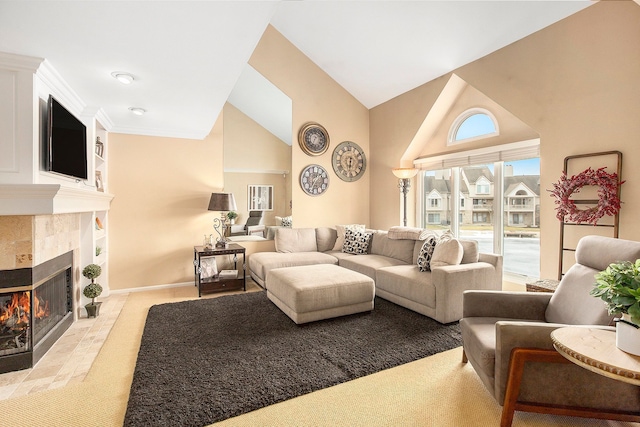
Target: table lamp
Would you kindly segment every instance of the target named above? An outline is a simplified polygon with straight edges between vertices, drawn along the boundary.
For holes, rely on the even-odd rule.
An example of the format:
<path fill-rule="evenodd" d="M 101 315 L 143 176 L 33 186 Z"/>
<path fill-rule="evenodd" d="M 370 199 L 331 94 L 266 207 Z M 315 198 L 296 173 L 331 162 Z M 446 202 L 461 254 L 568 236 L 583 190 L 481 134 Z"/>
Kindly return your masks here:
<path fill-rule="evenodd" d="M 227 225 L 226 224 L 226 212 L 233 210 L 237 210 L 235 199 L 232 193 L 212 193 L 209 204 L 208 210 L 213 211 L 219 211 L 221 216 L 218 218 L 214 218 L 214 230 L 221 236 L 217 239 L 216 248 L 228 248 L 228 242 L 225 238 Z"/>

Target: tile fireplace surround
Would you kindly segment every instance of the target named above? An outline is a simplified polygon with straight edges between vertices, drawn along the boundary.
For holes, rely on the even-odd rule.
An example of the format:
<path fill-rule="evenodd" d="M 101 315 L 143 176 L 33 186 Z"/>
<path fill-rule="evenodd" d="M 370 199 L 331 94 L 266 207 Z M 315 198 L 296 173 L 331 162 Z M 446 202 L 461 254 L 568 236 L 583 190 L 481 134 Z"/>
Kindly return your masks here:
<path fill-rule="evenodd" d="M 80 229 L 80 213 L 71 213 L 69 214 L 37 215 L 18 215 L 0 216 L 0 270 L 10 270 L 34 267 L 68 252 L 73 251 L 73 270 L 72 274 L 74 318 L 79 317 L 80 309 L 80 265 L 79 252 L 81 236 Z"/>

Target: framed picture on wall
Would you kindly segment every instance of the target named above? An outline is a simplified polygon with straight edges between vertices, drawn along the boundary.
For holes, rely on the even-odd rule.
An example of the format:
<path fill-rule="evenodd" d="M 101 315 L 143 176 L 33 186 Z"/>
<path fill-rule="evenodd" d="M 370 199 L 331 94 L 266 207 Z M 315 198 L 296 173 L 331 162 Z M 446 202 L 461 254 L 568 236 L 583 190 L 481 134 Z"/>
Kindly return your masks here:
<path fill-rule="evenodd" d="M 248 185 L 248 211 L 273 211 L 273 185 Z"/>

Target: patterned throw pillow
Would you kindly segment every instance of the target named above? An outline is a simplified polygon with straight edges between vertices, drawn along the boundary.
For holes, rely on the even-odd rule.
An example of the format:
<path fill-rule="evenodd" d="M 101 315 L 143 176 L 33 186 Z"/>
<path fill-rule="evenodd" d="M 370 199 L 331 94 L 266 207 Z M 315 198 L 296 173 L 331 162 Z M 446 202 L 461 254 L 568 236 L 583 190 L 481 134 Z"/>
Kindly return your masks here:
<path fill-rule="evenodd" d="M 281 222 L 281 226 L 284 227 L 292 228 L 292 216 L 288 216 L 286 217 L 282 217 Z"/>
<path fill-rule="evenodd" d="M 423 244 L 418 257 L 417 262 L 418 267 L 420 272 L 427 272 L 431 271 L 430 263 L 437 241 L 436 236 L 432 235 L 427 237 Z"/>
<path fill-rule="evenodd" d="M 368 250 L 370 240 L 371 240 L 372 233 L 363 231 L 357 231 L 349 229 L 345 229 L 345 240 L 344 244 L 342 248 L 342 252 L 346 253 L 355 254 L 366 254 Z"/>

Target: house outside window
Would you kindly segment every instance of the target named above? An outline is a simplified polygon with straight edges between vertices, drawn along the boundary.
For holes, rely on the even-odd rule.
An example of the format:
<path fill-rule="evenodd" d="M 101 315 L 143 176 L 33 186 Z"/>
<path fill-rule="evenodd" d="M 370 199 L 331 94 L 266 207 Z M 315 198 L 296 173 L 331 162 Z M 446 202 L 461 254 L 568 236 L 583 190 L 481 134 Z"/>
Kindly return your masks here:
<path fill-rule="evenodd" d="M 531 159 L 515 160 L 506 164 L 499 162 L 422 172 L 423 180 L 422 202 L 424 207 L 422 221 L 424 228 L 450 229 L 457 233 L 458 237 L 478 241 L 480 252 L 496 253 L 498 247 L 503 256 L 505 274 L 534 278 L 539 277 L 539 220 L 540 196 L 539 157 Z M 442 215 L 437 217 L 435 212 L 429 212 L 432 201 L 427 202 L 436 187 L 442 203 Z M 453 216 L 450 206 L 458 205 L 459 213 Z M 499 176 L 503 181 L 503 186 L 494 185 L 494 180 Z M 454 187 L 459 189 L 457 195 L 451 191 Z M 470 199 L 470 203 L 465 202 L 466 197 Z"/>

